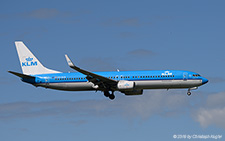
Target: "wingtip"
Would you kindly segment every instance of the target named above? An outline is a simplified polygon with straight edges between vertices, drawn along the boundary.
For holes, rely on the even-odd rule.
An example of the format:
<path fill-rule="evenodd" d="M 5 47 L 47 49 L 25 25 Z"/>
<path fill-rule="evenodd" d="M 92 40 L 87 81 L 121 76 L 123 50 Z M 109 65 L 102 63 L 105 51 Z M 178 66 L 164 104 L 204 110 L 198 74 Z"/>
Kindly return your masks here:
<path fill-rule="evenodd" d="M 65 55 L 65 59 L 66 57 L 67 62 L 71 60 L 70 59 L 66 53 Z"/>
<path fill-rule="evenodd" d="M 74 66 L 74 65 L 66 53 L 65 56 L 67 62 L 70 67 L 73 66 Z"/>
<path fill-rule="evenodd" d="M 17 41 L 13 42 L 16 44 L 20 44 L 23 43 L 24 45 L 23 41 Z"/>

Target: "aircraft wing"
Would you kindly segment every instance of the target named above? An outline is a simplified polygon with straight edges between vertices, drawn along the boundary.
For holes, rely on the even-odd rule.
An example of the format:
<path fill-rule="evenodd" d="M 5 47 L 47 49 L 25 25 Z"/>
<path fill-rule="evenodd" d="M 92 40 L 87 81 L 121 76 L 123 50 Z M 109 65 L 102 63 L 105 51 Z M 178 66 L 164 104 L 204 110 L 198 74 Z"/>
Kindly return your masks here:
<path fill-rule="evenodd" d="M 87 77 L 86 78 L 91 82 L 103 89 L 108 89 L 115 88 L 118 82 L 115 80 L 99 75 L 88 71 L 80 68 L 74 65 L 73 63 L 67 55 L 65 55 L 68 65 L 72 68 L 81 73 L 85 75 L 87 75 Z"/>

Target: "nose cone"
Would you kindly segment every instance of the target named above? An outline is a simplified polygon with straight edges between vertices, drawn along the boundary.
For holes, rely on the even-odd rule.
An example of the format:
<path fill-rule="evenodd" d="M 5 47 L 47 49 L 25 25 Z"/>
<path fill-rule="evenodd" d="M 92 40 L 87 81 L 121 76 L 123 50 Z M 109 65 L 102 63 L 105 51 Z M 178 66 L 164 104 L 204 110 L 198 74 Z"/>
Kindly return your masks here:
<path fill-rule="evenodd" d="M 206 84 L 208 81 L 209 80 L 203 77 L 202 80 L 202 84 Z"/>

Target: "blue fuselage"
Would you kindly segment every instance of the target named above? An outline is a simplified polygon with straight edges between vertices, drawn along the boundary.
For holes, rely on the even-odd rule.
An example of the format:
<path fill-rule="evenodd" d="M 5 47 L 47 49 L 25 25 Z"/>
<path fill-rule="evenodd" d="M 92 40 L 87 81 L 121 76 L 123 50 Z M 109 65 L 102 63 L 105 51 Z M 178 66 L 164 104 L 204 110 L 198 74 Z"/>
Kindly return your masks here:
<path fill-rule="evenodd" d="M 197 87 L 204 84 L 208 82 L 207 78 L 202 77 L 198 74 L 193 72 L 188 71 L 166 70 L 162 70 L 158 71 L 136 71 L 102 72 L 93 72 L 95 73 L 102 76 L 118 81 L 123 80 L 129 81 L 133 81 L 135 84 L 135 89 L 163 89 L 184 88 L 188 88 Z M 36 86 L 40 86 L 48 88 L 63 90 L 73 91 L 88 90 L 96 90 L 98 89 L 94 87 L 94 84 L 90 82 L 86 79 L 86 75 L 84 75 L 80 73 L 53 73 L 55 74 L 50 74 L 32 75 L 35 76 L 35 80 L 31 81 L 32 80 L 25 79 L 22 81 L 30 83 Z"/>

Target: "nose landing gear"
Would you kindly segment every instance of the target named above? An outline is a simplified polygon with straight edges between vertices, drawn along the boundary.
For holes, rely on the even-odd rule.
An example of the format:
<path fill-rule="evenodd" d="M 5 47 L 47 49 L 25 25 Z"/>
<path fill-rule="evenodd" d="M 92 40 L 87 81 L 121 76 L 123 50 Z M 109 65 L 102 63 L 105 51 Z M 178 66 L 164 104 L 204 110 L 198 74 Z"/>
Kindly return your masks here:
<path fill-rule="evenodd" d="M 191 94 L 190 90 L 189 92 L 188 90 L 187 95 L 190 96 Z"/>
<path fill-rule="evenodd" d="M 191 87 L 193 88 L 189 88 L 187 94 L 189 97 L 191 94 L 191 90 L 195 90 L 199 88 L 197 87 Z"/>

